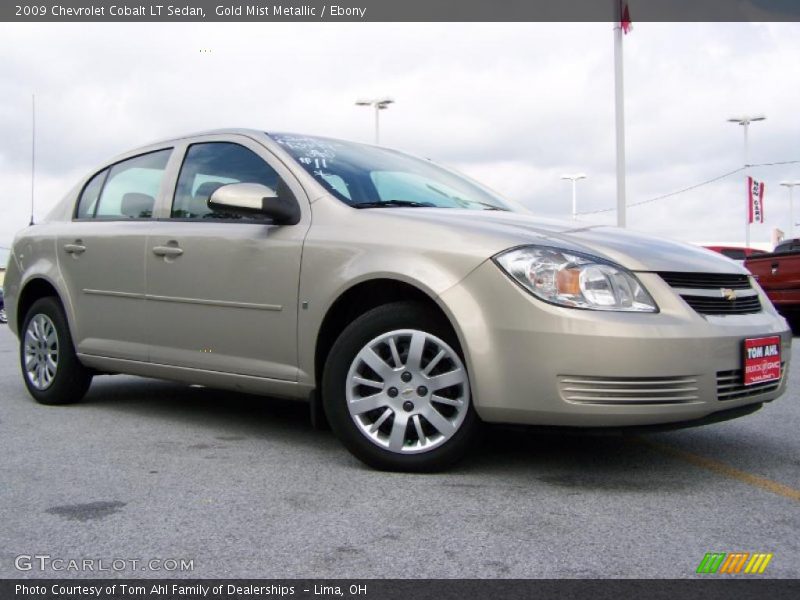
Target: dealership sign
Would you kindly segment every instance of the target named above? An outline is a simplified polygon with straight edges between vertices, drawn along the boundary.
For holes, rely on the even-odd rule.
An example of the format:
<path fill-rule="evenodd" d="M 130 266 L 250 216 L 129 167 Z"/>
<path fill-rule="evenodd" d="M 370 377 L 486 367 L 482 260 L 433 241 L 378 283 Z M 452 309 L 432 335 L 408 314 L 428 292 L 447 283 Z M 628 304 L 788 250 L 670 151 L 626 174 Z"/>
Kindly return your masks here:
<path fill-rule="evenodd" d="M 757 181 L 751 177 L 748 177 L 748 192 L 749 214 L 749 223 L 764 223 L 764 191 L 765 187 L 763 182 Z"/>

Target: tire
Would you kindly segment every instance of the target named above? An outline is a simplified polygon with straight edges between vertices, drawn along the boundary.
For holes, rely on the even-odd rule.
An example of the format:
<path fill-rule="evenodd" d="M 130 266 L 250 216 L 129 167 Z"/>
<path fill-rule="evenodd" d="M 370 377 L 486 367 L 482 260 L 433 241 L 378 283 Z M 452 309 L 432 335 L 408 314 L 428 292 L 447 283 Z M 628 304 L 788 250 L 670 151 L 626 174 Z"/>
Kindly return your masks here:
<path fill-rule="evenodd" d="M 397 302 L 372 309 L 348 325 L 333 345 L 324 368 L 322 387 L 324 409 L 334 433 L 351 453 L 367 465 L 381 470 L 419 472 L 432 472 L 448 468 L 464 456 L 478 436 L 481 424 L 472 404 L 468 375 L 462 352 L 452 328 L 421 304 L 410 302 Z"/>
<path fill-rule="evenodd" d="M 92 381 L 92 372 L 81 364 L 76 354 L 64 311 L 58 299 L 51 297 L 45 297 L 36 301 L 27 312 L 20 333 L 20 363 L 23 379 L 30 395 L 39 403 L 49 405 L 62 405 L 77 402 L 84 397 Z"/>

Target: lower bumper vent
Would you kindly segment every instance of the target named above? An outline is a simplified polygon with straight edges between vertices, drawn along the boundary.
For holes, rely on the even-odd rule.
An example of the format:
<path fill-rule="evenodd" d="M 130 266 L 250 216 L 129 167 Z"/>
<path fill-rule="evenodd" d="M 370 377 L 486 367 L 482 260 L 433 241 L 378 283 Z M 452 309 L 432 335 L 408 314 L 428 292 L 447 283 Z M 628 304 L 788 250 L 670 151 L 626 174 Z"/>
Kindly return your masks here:
<path fill-rule="evenodd" d="M 782 376 L 781 380 L 755 384 L 746 387 L 743 382 L 743 375 L 741 370 L 737 370 L 721 371 L 717 373 L 717 397 L 719 401 L 727 401 L 753 397 L 775 391 L 779 388 L 785 374 L 785 363 L 782 363 L 781 368 Z"/>
<path fill-rule="evenodd" d="M 581 404 L 604 405 L 629 405 L 678 404 L 699 401 L 699 390 L 696 378 L 689 376 L 675 377 L 629 378 L 574 376 L 559 376 L 559 383 L 562 396 L 568 401 Z"/>

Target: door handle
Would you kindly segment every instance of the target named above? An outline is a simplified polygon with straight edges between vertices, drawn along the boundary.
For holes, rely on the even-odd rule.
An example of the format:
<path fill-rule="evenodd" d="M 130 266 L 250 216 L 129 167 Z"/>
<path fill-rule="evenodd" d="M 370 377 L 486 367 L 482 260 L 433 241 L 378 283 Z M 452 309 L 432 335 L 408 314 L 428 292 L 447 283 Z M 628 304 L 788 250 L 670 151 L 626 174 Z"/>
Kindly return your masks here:
<path fill-rule="evenodd" d="M 779 268 L 779 263 L 772 263 L 771 266 L 771 271 L 772 275 L 775 275 L 777 272 Z"/>
<path fill-rule="evenodd" d="M 86 251 L 86 246 L 82 244 L 82 240 L 77 240 L 73 243 L 69 243 L 64 245 L 64 251 L 69 254 L 76 255 L 81 254 Z"/>
<path fill-rule="evenodd" d="M 153 253 L 157 256 L 164 257 L 177 257 L 183 254 L 183 250 L 181 248 L 174 246 L 156 246 L 152 248 Z"/>

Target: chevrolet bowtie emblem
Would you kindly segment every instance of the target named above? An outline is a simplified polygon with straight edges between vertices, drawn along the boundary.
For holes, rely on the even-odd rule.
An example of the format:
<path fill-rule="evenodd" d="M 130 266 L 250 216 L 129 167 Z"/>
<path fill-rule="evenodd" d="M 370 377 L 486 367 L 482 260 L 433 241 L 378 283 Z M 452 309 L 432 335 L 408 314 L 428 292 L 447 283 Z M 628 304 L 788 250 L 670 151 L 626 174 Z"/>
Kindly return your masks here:
<path fill-rule="evenodd" d="M 720 291 L 722 297 L 729 301 L 734 301 L 738 298 L 735 290 L 727 288 L 721 288 Z"/>

